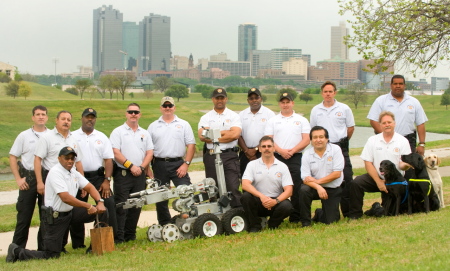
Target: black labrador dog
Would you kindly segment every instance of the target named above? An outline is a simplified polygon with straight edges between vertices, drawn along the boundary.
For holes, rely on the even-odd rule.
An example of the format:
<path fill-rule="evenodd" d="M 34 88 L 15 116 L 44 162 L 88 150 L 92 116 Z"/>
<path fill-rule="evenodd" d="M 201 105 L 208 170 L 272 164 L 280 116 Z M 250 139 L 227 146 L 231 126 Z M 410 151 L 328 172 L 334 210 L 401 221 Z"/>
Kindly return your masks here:
<path fill-rule="evenodd" d="M 384 216 L 395 216 L 399 215 L 400 211 L 401 204 L 408 204 L 408 213 L 412 213 L 408 203 L 408 184 L 402 175 L 397 169 L 394 163 L 388 160 L 383 160 L 380 164 L 380 172 L 384 177 L 386 186 L 388 193 L 382 192 L 382 205 L 384 209 Z"/>
<path fill-rule="evenodd" d="M 439 199 L 433 188 L 433 187 L 426 169 L 426 165 L 423 158 L 420 154 L 416 153 L 412 153 L 410 154 L 401 156 L 402 161 L 409 164 L 413 169 L 413 177 L 408 181 L 409 185 L 409 195 L 412 201 L 412 212 L 426 212 L 435 211 L 440 208 L 440 204 Z"/>

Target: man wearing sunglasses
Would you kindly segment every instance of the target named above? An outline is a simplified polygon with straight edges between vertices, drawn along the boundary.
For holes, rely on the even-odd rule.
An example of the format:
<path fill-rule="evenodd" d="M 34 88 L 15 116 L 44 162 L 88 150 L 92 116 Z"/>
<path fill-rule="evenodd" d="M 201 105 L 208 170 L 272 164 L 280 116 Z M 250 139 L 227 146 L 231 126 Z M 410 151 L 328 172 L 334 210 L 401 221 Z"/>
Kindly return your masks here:
<path fill-rule="evenodd" d="M 114 179 L 114 198 L 116 203 L 125 202 L 131 193 L 138 192 L 146 188 L 146 176 L 153 177 L 150 169 L 149 164 L 153 156 L 153 144 L 150 136 L 147 130 L 139 126 L 139 120 L 141 116 L 140 107 L 137 103 L 130 103 L 127 108 L 126 113 L 126 122 L 122 125 L 113 130 L 110 136 L 110 140 L 113 147 L 115 168 L 113 173 Z M 116 243 L 131 241 L 136 239 L 136 228 L 140 216 L 141 208 L 132 208 L 125 210 L 121 207 L 116 208 L 117 228 L 117 236 Z"/>
<path fill-rule="evenodd" d="M 105 207 L 99 193 L 95 187 L 77 171 L 73 168 L 77 155 L 75 151 L 72 147 L 66 146 L 61 149 L 57 157 L 58 163 L 50 169 L 46 180 L 44 197 L 45 205 L 42 212 L 44 215 L 41 222 L 45 224 L 44 250 L 35 251 L 24 249 L 13 243 L 9 245 L 6 262 L 24 261 L 34 259 L 40 259 L 59 258 L 62 251 L 61 245 L 71 223 L 84 223 L 93 222 L 96 218 L 96 214 L 99 214 L 99 222 L 106 222 L 107 217 Z M 79 189 L 82 189 L 91 195 L 98 205 L 95 206 L 75 198 Z"/>
<path fill-rule="evenodd" d="M 241 206 L 240 200 L 241 194 L 239 189 L 240 183 L 240 171 L 239 158 L 237 152 L 238 149 L 237 144 L 238 139 L 241 134 L 241 122 L 238 114 L 226 107 L 228 99 L 226 90 L 222 88 L 218 88 L 213 91 L 212 100 L 215 108 L 202 116 L 198 125 L 198 134 L 201 141 L 206 143 L 207 149 L 204 151 L 203 160 L 205 167 L 205 174 L 207 178 L 212 178 L 217 181 L 217 176 L 215 166 L 215 155 L 212 154 L 213 146 L 212 141 L 202 136 L 203 129 L 220 129 L 221 133 L 221 138 L 219 138 L 219 144 L 222 153 L 220 155 L 223 165 L 224 172 L 227 191 L 232 193 L 231 207 L 237 207 Z"/>
<path fill-rule="evenodd" d="M 265 136 L 260 139 L 258 148 L 261 153 L 261 158 L 249 162 L 242 178 L 242 187 L 245 192 L 241 198 L 241 202 L 249 222 L 249 232 L 257 232 L 262 230 L 261 219 L 262 216 L 271 216 L 267 223 L 270 230 L 278 227 L 286 217 L 290 215 L 292 209 L 292 205 L 288 198 L 292 195 L 293 187 L 293 182 L 288 167 L 274 156 L 275 146 L 273 139 L 269 136 Z"/>
<path fill-rule="evenodd" d="M 188 168 L 191 162 L 195 152 L 195 138 L 191 127 L 188 122 L 179 118 L 175 113 L 175 103 L 173 97 L 163 97 L 160 104 L 160 110 L 162 114 L 160 118 L 149 125 L 148 131 L 151 136 L 154 147 L 154 157 L 152 161 L 152 167 L 154 176 L 160 183 L 160 185 L 167 185 L 172 181 L 175 186 L 191 184 L 188 172 Z M 157 217 L 160 225 L 164 225 L 170 223 L 171 218 L 168 206 L 168 200 L 156 203 Z"/>

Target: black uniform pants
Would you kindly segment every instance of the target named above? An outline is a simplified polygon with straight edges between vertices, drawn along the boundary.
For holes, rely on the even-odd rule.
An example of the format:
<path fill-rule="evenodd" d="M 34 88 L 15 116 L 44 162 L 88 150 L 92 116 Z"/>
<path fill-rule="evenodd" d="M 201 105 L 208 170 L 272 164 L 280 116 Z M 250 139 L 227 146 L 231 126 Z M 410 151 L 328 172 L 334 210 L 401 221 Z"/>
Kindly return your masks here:
<path fill-rule="evenodd" d="M 240 151 L 239 153 L 240 167 L 240 176 L 242 179 L 242 176 L 244 173 L 247 165 L 250 161 L 245 154 L 244 151 Z M 256 153 L 256 157 L 259 158 L 261 157 L 261 152 L 257 151 Z"/>
<path fill-rule="evenodd" d="M 114 199 L 116 204 L 126 201 L 131 193 L 138 192 L 146 189 L 146 175 L 144 172 L 139 176 L 133 176 L 130 171 L 119 168 L 117 168 L 114 173 Z M 123 207 L 116 207 L 117 231 L 117 235 L 116 242 L 120 242 L 134 240 L 136 239 L 136 230 L 140 215 L 141 208 L 137 208 L 123 209 Z"/>
<path fill-rule="evenodd" d="M 348 217 L 350 202 L 350 184 L 353 180 L 353 173 L 352 166 L 349 154 L 349 142 L 347 138 L 345 138 L 340 141 L 341 142 L 333 143 L 341 147 L 341 150 L 344 157 L 344 162 L 345 162 L 343 171 L 344 179 L 341 185 L 342 191 L 342 195 L 340 203 L 342 213 L 344 217 Z"/>
<path fill-rule="evenodd" d="M 278 227 L 282 223 L 285 218 L 289 216 L 292 210 L 292 205 L 289 200 L 285 200 L 276 205 L 270 210 L 264 207 L 260 199 L 254 196 L 248 192 L 244 192 L 241 198 L 241 203 L 249 222 L 249 229 L 253 229 L 252 228 L 260 230 L 262 228 L 261 223 L 261 217 L 266 216 L 270 216 L 270 219 L 268 221 L 268 227 L 272 229 Z"/>
<path fill-rule="evenodd" d="M 179 167 L 185 162 L 182 160 L 172 162 L 157 160 L 152 161 L 152 167 L 155 178 L 160 182 L 159 185 L 168 185 L 172 179 L 172 181 L 176 187 L 180 185 L 189 185 L 191 184 L 189 175 L 187 174 L 181 178 L 178 177 L 176 172 Z M 168 206 L 168 200 L 156 203 L 157 217 L 158 221 L 160 225 L 165 225 L 170 223 L 171 217 Z"/>
<path fill-rule="evenodd" d="M 350 186 L 350 203 L 349 218 L 358 218 L 362 217 L 363 213 L 362 209 L 363 205 L 364 193 L 367 192 L 380 192 L 376 183 L 370 175 L 367 173 L 356 177 L 353 181 Z"/>
<path fill-rule="evenodd" d="M 300 222 L 300 201 L 299 197 L 300 193 L 299 192 L 301 185 L 303 182 L 301 178 L 301 174 L 300 170 L 301 166 L 302 153 L 297 153 L 293 155 L 290 159 L 285 159 L 277 153 L 275 153 L 275 157 L 279 160 L 287 165 L 289 169 L 293 183 L 293 193 L 291 197 L 291 200 L 293 208 L 292 212 L 288 221 L 296 223 Z"/>
<path fill-rule="evenodd" d="M 18 260 L 43 259 L 55 258 L 59 258 L 62 248 L 63 240 L 66 233 L 71 223 L 88 223 L 94 221 L 97 215 L 88 215 L 86 208 L 74 207 L 72 211 L 67 215 L 59 217 L 54 219 L 54 223 L 49 225 L 44 218 L 43 221 L 46 230 L 44 238 L 45 251 L 37 251 L 24 249 L 22 248 L 16 249 L 15 253 L 18 257 Z M 99 222 L 107 222 L 107 216 L 106 212 L 99 216 Z"/>
<path fill-rule="evenodd" d="M 301 222 L 303 226 L 307 226 L 311 225 L 311 205 L 313 200 L 321 200 L 322 206 L 322 211 L 317 219 L 320 223 L 330 224 L 336 222 L 340 220 L 339 204 L 341 200 L 342 191 L 342 187 L 332 188 L 328 188 L 324 187 L 328 195 L 328 199 L 324 200 L 320 198 L 316 189 L 312 188 L 308 185 L 302 184 L 300 191 L 300 212 Z"/>
<path fill-rule="evenodd" d="M 84 223 L 72 223 L 70 226 L 70 233 L 72 241 L 72 246 L 74 249 L 82 247 L 85 247 L 84 243 L 85 235 L 85 228 Z M 114 237 L 116 238 L 117 234 L 117 225 L 114 196 L 110 196 L 109 198 L 104 198 L 104 205 L 108 210 L 109 217 L 108 222 L 109 226 L 113 228 Z M 104 181 L 104 176 L 96 176 L 87 178 L 92 185 L 98 190 L 99 190 L 101 186 Z M 85 198 L 81 197 L 81 189 L 77 195 L 77 199 L 82 201 L 87 202 L 89 198 L 89 194 L 84 197 Z M 67 243 L 66 239 L 65 245 Z"/>
<path fill-rule="evenodd" d="M 27 176 L 20 176 L 22 177 L 26 177 L 26 181 L 29 187 L 29 190 L 19 190 L 19 194 L 18 199 L 16 204 L 17 216 L 17 221 L 12 242 L 16 244 L 20 247 L 25 248 L 27 243 L 31 222 L 35 208 L 37 198 L 38 202 L 38 212 L 40 218 L 40 207 L 43 203 L 43 196 L 37 193 L 37 183 L 36 179 L 35 174 L 30 172 Z M 39 229 L 37 239 L 38 247 L 39 251 L 43 249 L 43 230 Z"/>
<path fill-rule="evenodd" d="M 241 206 L 240 199 L 242 195 L 241 191 L 239 190 L 240 182 L 240 171 L 239 158 L 236 152 L 232 151 L 228 151 L 220 154 L 221 159 L 223 164 L 224 172 L 225 177 L 226 189 L 232 193 L 231 207 L 237 207 Z M 218 181 L 216 173 L 215 164 L 215 159 L 216 155 L 210 155 L 208 151 L 206 151 L 203 156 L 203 160 L 205 167 L 205 172 L 206 178 L 212 178 L 217 182 Z"/>

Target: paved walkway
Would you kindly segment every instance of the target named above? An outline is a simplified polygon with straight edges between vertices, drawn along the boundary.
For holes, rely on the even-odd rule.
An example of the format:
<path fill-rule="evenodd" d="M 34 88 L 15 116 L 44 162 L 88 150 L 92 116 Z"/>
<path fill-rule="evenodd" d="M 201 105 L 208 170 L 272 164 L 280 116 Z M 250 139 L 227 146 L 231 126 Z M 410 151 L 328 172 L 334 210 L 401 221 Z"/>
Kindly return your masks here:
<path fill-rule="evenodd" d="M 156 211 L 142 211 L 138 224 L 139 227 L 147 227 L 153 224 L 157 224 Z M 18 194 L 18 190 L 13 190 L 15 191 L 0 192 L 0 205 L 11 204 L 16 203 Z M 13 232 L 5 232 L 0 234 L 0 256 L 7 254 L 7 249 L 11 241 L 13 236 Z M 37 244 L 36 239 L 38 228 L 34 227 L 30 228 L 29 239 L 27 245 L 27 249 L 37 249 Z M 426 150 L 426 154 L 430 152 L 435 153 L 440 157 L 446 157 L 450 156 L 450 148 L 443 148 L 441 149 L 435 149 L 427 151 Z M 196 171 L 198 172 L 190 172 L 191 181 L 194 183 L 201 181 L 205 178 L 204 172 Z M 364 167 L 363 161 L 357 156 L 352 156 L 351 158 L 352 164 L 354 168 L 360 168 Z M 445 167 L 440 167 L 439 170 L 441 177 L 450 176 L 450 166 Z M 92 223 L 87 225 L 86 226 L 86 236 L 90 235 L 89 231 L 92 227 Z M 169 209 L 172 215 L 179 214 L 172 209 Z"/>

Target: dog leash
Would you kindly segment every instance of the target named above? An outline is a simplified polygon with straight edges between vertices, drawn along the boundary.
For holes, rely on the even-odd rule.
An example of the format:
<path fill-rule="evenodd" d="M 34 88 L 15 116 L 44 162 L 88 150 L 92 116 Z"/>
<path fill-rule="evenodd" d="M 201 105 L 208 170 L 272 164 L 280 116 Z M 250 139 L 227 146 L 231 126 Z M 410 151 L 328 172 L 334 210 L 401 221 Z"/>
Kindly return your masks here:
<path fill-rule="evenodd" d="M 406 187 L 406 192 L 404 197 L 401 203 L 402 205 L 405 202 L 408 196 L 408 183 L 406 180 L 402 182 L 395 182 L 387 184 L 385 184 L 386 186 L 393 185 L 405 185 Z"/>

